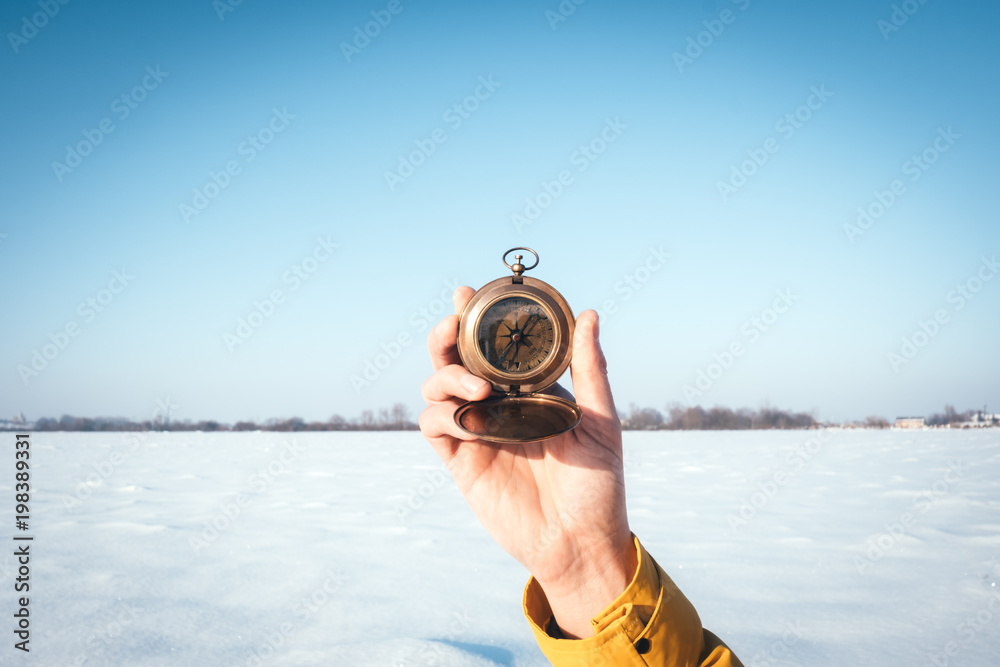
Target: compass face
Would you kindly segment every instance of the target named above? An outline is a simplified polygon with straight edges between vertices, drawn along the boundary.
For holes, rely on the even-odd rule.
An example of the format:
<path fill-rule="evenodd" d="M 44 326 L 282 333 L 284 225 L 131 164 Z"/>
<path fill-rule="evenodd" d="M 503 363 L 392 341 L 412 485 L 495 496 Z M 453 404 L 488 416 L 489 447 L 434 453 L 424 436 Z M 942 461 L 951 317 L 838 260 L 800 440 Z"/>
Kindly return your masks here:
<path fill-rule="evenodd" d="M 553 323 L 544 307 L 533 299 L 521 296 L 500 299 L 482 314 L 478 330 L 478 344 L 484 358 L 497 370 L 510 374 L 530 373 L 544 362 L 550 355 L 554 347 Z"/>

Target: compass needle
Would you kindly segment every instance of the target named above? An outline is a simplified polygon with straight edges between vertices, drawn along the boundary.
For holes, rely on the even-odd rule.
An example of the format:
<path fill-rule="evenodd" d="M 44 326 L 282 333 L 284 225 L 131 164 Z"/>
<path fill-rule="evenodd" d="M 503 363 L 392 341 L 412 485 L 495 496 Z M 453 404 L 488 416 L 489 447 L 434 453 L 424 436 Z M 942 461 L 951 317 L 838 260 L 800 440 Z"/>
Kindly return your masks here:
<path fill-rule="evenodd" d="M 527 336 L 537 323 L 539 322 L 540 318 L 538 314 L 532 314 L 526 321 L 524 326 L 522 329 L 522 334 Z"/>

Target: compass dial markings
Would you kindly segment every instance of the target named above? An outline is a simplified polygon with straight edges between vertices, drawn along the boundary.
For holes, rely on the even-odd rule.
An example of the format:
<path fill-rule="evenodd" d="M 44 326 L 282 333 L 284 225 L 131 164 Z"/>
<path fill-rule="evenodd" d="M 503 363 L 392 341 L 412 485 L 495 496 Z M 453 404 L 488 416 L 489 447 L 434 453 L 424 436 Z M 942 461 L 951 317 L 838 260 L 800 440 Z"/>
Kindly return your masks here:
<path fill-rule="evenodd" d="M 554 346 L 553 324 L 544 308 L 534 300 L 524 297 L 509 297 L 494 304 L 484 313 L 480 321 L 479 340 L 481 350 L 489 363 L 499 370 L 512 373 L 527 373 L 541 365 L 548 357 Z"/>

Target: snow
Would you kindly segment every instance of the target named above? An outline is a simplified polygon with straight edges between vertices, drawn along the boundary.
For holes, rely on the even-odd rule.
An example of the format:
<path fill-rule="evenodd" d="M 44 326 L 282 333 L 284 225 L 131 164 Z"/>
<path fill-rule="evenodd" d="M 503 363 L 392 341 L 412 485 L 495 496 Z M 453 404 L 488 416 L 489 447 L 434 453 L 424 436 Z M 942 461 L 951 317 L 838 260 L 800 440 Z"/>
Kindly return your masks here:
<path fill-rule="evenodd" d="M 526 572 L 485 535 L 420 433 L 157 433 L 135 434 L 38 433 L 32 436 L 31 653 L 25 663 L 43 665 L 441 665 L 545 665 L 519 608 Z M 750 665 L 987 665 L 1000 653 L 1000 430 L 975 431 L 677 432 L 626 433 L 625 447 L 629 511 L 633 529 L 698 609 L 703 621 Z M 0 612 L 10 620 L 14 609 L 12 548 L 0 557 Z M 12 499 L 11 475 L 1 476 L 0 497 Z M 13 664 L 10 645 L 0 652 L 0 664 Z M 7 502 L 6 524 L 13 535 L 13 502 Z"/>

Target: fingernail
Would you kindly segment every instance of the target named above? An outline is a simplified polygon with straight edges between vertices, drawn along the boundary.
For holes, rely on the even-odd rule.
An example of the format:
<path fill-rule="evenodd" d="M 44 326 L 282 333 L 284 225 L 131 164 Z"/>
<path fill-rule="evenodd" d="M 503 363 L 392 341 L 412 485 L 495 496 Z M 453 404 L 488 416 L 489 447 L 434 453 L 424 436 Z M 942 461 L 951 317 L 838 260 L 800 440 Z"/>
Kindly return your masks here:
<path fill-rule="evenodd" d="M 468 375 L 463 377 L 461 382 L 464 388 L 471 394 L 476 394 L 482 391 L 482 390 L 488 383 L 484 380 L 472 375 Z"/>

